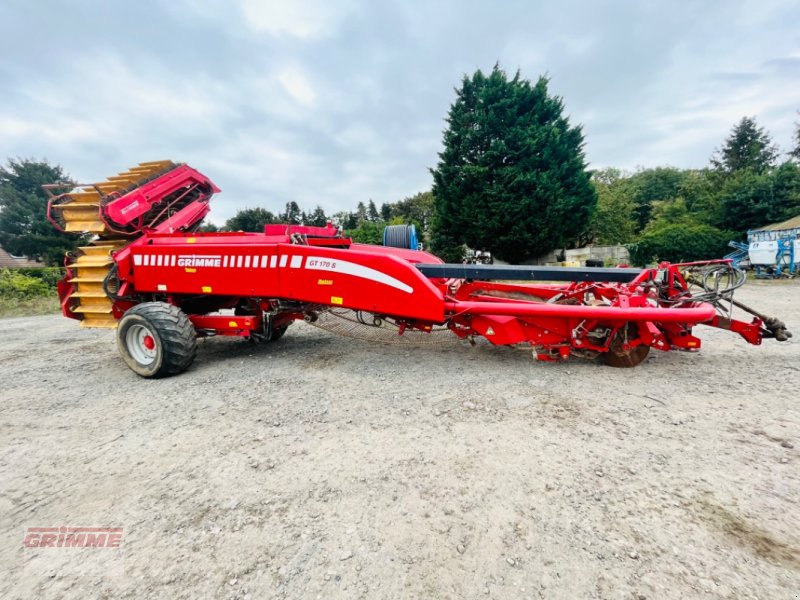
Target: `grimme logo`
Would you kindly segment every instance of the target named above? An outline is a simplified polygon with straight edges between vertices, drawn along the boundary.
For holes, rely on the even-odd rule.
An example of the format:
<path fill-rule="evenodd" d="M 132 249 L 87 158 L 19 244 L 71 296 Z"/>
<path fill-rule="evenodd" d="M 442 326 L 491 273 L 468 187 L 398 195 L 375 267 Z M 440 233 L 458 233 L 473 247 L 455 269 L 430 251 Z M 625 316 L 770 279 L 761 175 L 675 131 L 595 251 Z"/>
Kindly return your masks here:
<path fill-rule="evenodd" d="M 136 200 L 132 202 L 132 203 L 125 207 L 121 209 L 121 214 L 125 215 L 132 210 L 133 210 L 139 206 L 139 202 L 140 201 Z"/>
<path fill-rule="evenodd" d="M 107 548 L 117 548 L 121 545 L 123 533 L 123 527 L 62 527 L 29 527 L 24 538 L 24 546 L 30 548 L 57 547 L 75 547 L 84 548 L 88 547 Z"/>
<path fill-rule="evenodd" d="M 221 267 L 221 255 L 178 255 L 177 264 L 180 267 Z"/>

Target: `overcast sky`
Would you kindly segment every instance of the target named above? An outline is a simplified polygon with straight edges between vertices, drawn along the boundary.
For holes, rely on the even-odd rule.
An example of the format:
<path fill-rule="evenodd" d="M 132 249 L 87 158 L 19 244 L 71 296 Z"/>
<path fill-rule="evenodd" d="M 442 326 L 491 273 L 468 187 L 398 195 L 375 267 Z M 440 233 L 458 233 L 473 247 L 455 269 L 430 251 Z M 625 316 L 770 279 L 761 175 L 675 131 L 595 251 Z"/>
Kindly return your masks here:
<path fill-rule="evenodd" d="M 353 208 L 359 200 L 394 201 L 431 187 L 428 169 L 436 164 L 446 114 L 462 75 L 499 64 L 512 74 L 518 67 L 528 80 L 548 73 L 552 92 L 563 97 L 572 122 L 584 124 L 587 155 L 592 167 L 703 166 L 742 115 L 755 115 L 784 151 L 789 148 L 800 102 L 800 4 L 799 0 L 695 1 L 518 1 L 359 2 L 355 0 L 235 0 L 105 1 L 0 0 L 0 158 L 13 156 L 47 158 L 81 181 L 99 180 L 139 162 L 166 158 L 189 163 L 212 178 L 224 191 L 213 202 L 212 220 L 220 223 L 244 206 L 264 206 L 276 212 L 290 199 L 309 209 L 318 203 L 329 212 Z"/>

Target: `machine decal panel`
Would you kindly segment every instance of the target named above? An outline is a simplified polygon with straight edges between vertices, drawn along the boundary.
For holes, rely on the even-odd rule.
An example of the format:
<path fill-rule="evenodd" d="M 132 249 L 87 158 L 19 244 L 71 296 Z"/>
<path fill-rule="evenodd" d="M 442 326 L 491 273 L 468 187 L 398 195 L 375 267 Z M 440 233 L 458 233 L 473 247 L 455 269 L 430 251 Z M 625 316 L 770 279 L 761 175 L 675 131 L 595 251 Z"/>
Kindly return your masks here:
<path fill-rule="evenodd" d="M 179 267 L 187 273 L 195 273 L 204 269 L 211 269 L 225 271 L 231 269 L 267 269 L 286 268 L 337 273 L 371 281 L 394 288 L 408 294 L 413 293 L 413 287 L 384 272 L 354 262 L 319 256 L 310 256 L 279 254 L 259 255 L 239 254 L 229 255 L 225 253 L 213 254 L 209 253 L 185 254 L 143 253 L 131 255 L 135 267 Z M 328 276 L 317 279 L 317 285 L 332 285 L 333 281 Z"/>
<path fill-rule="evenodd" d="M 134 266 L 159 267 L 170 267 L 195 268 L 199 267 L 222 268 L 259 268 L 263 269 L 276 267 L 277 255 L 258 255 L 254 256 L 246 255 L 217 255 L 183 254 L 179 255 L 149 254 L 133 254 L 133 260 Z M 300 256 L 293 256 L 292 265 L 299 265 Z"/>
<path fill-rule="evenodd" d="M 305 268 L 309 270 L 319 270 L 340 273 L 373 281 L 398 289 L 407 293 L 413 293 L 413 288 L 399 280 L 384 273 L 368 267 L 347 261 L 320 257 L 309 256 L 306 260 Z"/>

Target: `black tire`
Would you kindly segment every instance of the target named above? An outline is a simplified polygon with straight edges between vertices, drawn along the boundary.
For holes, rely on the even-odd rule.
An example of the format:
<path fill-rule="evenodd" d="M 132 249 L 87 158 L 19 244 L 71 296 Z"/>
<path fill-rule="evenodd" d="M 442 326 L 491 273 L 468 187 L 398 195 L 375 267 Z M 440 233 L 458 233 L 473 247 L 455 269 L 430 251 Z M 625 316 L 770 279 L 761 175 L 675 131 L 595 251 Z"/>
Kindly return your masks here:
<path fill-rule="evenodd" d="M 137 374 L 146 378 L 158 378 L 178 374 L 186 370 L 195 359 L 197 348 L 196 331 L 186 314 L 176 306 L 162 302 L 150 302 L 140 304 L 128 310 L 121 319 L 117 331 L 117 342 L 118 348 L 126 364 Z"/>
<path fill-rule="evenodd" d="M 267 342 L 271 342 L 279 340 L 286 332 L 289 326 L 288 324 L 278 328 L 272 328 L 271 323 L 267 332 L 267 336 L 255 338 L 250 336 L 249 340 L 255 343 L 266 341 Z M 255 311 L 245 303 L 238 305 L 234 310 L 234 315 L 239 316 L 253 316 Z"/>
<path fill-rule="evenodd" d="M 282 327 L 272 330 L 270 337 L 267 341 L 272 342 L 279 340 L 286 332 L 289 326 L 286 325 Z"/>

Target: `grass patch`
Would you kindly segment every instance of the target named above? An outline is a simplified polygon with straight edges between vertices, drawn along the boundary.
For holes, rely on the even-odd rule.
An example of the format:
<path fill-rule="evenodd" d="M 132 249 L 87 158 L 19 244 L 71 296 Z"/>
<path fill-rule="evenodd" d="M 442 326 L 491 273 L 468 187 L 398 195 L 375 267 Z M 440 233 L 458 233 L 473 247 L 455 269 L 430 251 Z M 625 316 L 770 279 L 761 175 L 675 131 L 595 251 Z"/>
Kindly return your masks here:
<path fill-rule="evenodd" d="M 41 297 L 24 298 L 4 297 L 0 297 L 0 318 L 54 314 L 59 313 L 60 307 L 58 298 L 54 296 L 39 296 Z"/>

